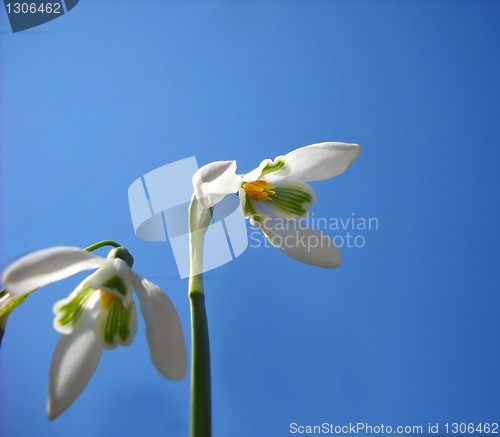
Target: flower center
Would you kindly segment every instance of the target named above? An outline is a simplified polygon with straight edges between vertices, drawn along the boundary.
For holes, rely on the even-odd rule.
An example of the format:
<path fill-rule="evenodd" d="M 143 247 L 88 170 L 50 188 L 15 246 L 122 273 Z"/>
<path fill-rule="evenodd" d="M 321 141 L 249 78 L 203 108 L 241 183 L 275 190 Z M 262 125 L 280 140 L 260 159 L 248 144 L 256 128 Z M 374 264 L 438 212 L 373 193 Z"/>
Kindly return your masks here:
<path fill-rule="evenodd" d="M 270 200 L 270 197 L 276 195 L 276 193 L 274 190 L 276 187 L 270 184 L 263 180 L 256 180 L 258 181 L 244 183 L 242 187 L 250 198 L 256 201 Z"/>
<path fill-rule="evenodd" d="M 102 290 L 100 291 L 101 295 L 101 307 L 104 308 L 109 309 L 113 304 L 116 298 L 114 294 L 106 292 Z"/>

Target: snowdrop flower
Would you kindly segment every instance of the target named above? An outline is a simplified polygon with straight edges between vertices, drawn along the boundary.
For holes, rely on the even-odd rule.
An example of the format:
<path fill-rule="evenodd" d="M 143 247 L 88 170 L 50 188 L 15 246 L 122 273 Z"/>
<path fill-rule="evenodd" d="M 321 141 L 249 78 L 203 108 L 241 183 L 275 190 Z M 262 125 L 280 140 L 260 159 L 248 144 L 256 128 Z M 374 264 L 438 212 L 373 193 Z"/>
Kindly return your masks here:
<path fill-rule="evenodd" d="M 137 328 L 136 311 L 131 289 L 135 290 L 146 325 L 146 332 L 152 361 L 159 372 L 168 379 L 181 379 L 186 371 L 186 355 L 183 335 L 178 315 L 171 301 L 159 287 L 132 271 L 133 258 L 124 247 L 112 249 L 106 259 L 76 247 L 54 247 L 35 252 L 23 257 L 7 267 L 2 276 L 3 287 L 13 296 L 27 295 L 34 290 L 82 271 L 97 268 L 95 272 L 82 281 L 68 297 L 56 303 L 54 307 L 54 328 L 62 334 L 55 351 L 51 365 L 47 409 L 49 419 L 55 418 L 67 409 L 87 385 L 98 365 L 103 349 L 113 349 L 119 345 L 126 346 L 131 343 Z"/>
<path fill-rule="evenodd" d="M 265 159 L 256 169 L 244 175 L 236 175 L 236 161 L 220 161 L 207 164 L 198 170 L 193 177 L 195 195 L 205 208 L 211 208 L 223 199 L 227 194 L 238 193 L 243 214 L 255 226 L 259 226 L 272 244 L 294 259 L 310 264 L 330 268 L 340 265 L 340 254 L 330 238 L 317 230 L 311 229 L 298 219 L 307 217 L 309 206 L 315 202 L 315 192 L 306 182 L 326 180 L 341 174 L 355 161 L 361 151 L 360 145 L 334 142 L 325 142 L 302 147 L 273 160 Z"/>

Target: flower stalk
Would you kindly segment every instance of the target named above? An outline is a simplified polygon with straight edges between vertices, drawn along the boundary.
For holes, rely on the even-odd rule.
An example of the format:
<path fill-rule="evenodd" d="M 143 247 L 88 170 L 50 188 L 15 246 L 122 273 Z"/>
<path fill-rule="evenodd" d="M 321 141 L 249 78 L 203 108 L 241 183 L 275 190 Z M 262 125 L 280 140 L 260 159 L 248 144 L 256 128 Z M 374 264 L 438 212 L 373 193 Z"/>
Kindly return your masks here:
<path fill-rule="evenodd" d="M 107 246 L 111 246 L 115 248 L 123 247 L 120 244 L 112 240 L 103 240 L 85 248 L 84 250 L 91 252 L 100 248 Z"/>
<path fill-rule="evenodd" d="M 27 296 L 15 297 L 11 295 L 5 290 L 1 290 L 0 295 L 0 348 L 1 345 L 7 321 L 10 314 L 16 307 L 23 303 Z"/>
<path fill-rule="evenodd" d="M 190 244 L 190 274 L 188 295 L 190 300 L 191 322 L 192 353 L 191 360 L 191 391 L 190 414 L 190 437 L 211 437 L 211 387 L 210 354 L 208 324 L 206 312 L 203 282 L 203 247 L 205 234 L 211 219 L 211 209 L 204 208 L 198 201 L 194 195 L 190 205 L 189 216 Z"/>

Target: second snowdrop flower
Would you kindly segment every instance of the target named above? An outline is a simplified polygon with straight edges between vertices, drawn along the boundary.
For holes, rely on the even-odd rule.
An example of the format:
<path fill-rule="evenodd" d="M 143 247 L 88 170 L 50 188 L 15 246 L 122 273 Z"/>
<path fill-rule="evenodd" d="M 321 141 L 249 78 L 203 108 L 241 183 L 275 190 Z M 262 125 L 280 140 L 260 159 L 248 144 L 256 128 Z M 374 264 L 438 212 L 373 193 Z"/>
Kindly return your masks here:
<path fill-rule="evenodd" d="M 186 354 L 181 324 L 176 311 L 170 300 L 160 288 L 132 271 L 133 258 L 125 248 L 121 247 L 111 250 L 106 260 L 82 249 L 73 247 L 54 247 L 32 253 L 11 264 L 4 272 L 2 279 L 5 289 L 13 296 L 25 296 L 34 290 L 82 271 L 97 268 L 95 272 L 81 282 L 68 297 L 56 303 L 54 307 L 55 318 L 53 327 L 62 334 L 55 350 L 51 366 L 47 410 L 49 418 L 53 419 L 66 410 L 83 390 L 97 368 L 103 349 L 112 349 L 119 345 L 125 346 L 131 344 L 137 329 L 137 318 L 135 304 L 132 298 L 132 288 L 136 293 L 145 322 L 147 337 L 152 361 L 159 372 L 168 379 L 181 379 L 186 371 Z"/>
<path fill-rule="evenodd" d="M 361 147 L 356 144 L 325 142 L 311 145 L 294 150 L 286 155 L 277 157 L 273 160 L 265 159 L 255 170 L 243 175 L 236 174 L 236 161 L 221 161 L 210 163 L 199 169 L 192 178 L 196 197 L 205 208 L 211 208 L 223 199 L 227 194 L 238 193 L 243 214 L 255 226 L 259 226 L 272 244 L 294 259 L 310 264 L 330 268 L 340 265 L 340 253 L 331 240 L 321 232 L 298 223 L 299 219 L 307 216 L 310 205 L 315 202 L 315 192 L 306 182 L 320 181 L 332 178 L 341 174 L 355 161 L 361 151 Z M 308 244 L 312 241 L 319 243 L 314 245 Z"/>

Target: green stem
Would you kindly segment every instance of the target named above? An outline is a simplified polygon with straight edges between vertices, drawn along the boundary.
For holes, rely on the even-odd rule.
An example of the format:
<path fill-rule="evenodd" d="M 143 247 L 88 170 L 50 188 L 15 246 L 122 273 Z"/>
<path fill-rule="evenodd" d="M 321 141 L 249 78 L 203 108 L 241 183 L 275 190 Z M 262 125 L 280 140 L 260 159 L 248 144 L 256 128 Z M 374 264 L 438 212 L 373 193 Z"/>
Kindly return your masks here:
<path fill-rule="evenodd" d="M 121 245 L 116 242 L 112 240 L 105 240 L 101 241 L 85 248 L 84 250 L 91 252 L 105 246 L 112 246 L 116 248 L 121 247 Z"/>
<path fill-rule="evenodd" d="M 211 211 L 206 209 L 193 197 L 190 208 L 189 215 L 190 241 L 190 254 L 191 258 L 189 286 L 188 296 L 190 300 L 192 349 L 191 362 L 191 392 L 190 415 L 190 437 L 211 437 L 211 389 L 210 354 L 208 324 L 206 312 L 202 270 L 204 236 L 211 219 Z"/>
<path fill-rule="evenodd" d="M 192 333 L 191 381 L 190 437 L 211 437 L 211 383 L 210 360 L 210 353 L 208 327 L 205 305 L 205 297 L 203 292 L 190 290 L 189 296 L 191 309 Z"/>
<path fill-rule="evenodd" d="M 23 296 L 15 297 L 11 295 L 5 290 L 1 290 L 0 293 L 0 348 L 2 341 L 3 337 L 7 320 L 10 314 L 14 309 L 25 301 L 29 294 Z"/>

